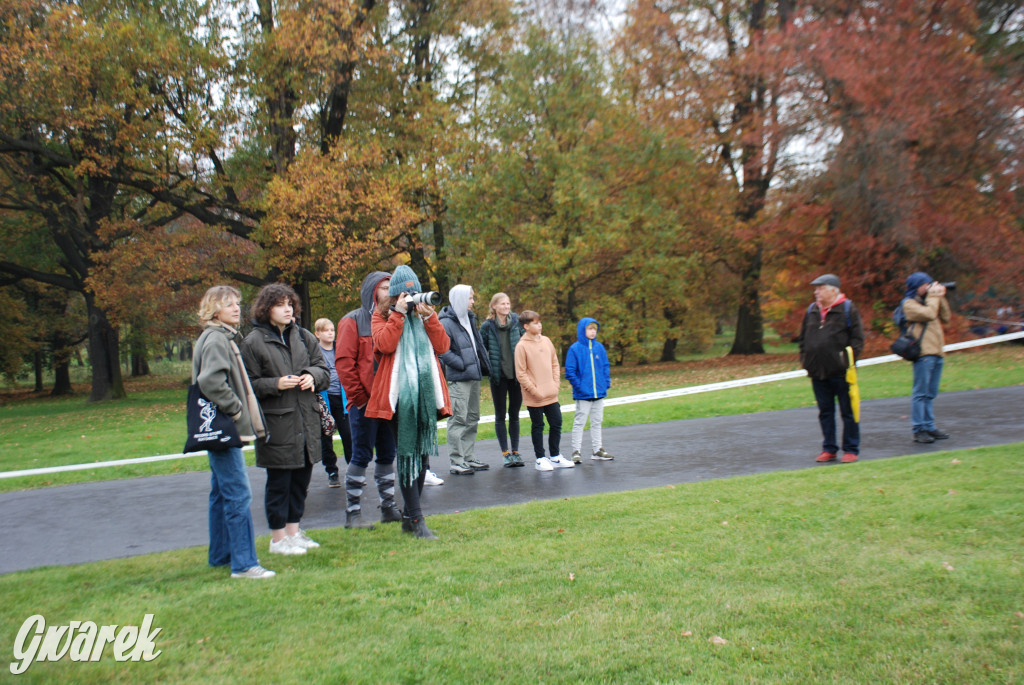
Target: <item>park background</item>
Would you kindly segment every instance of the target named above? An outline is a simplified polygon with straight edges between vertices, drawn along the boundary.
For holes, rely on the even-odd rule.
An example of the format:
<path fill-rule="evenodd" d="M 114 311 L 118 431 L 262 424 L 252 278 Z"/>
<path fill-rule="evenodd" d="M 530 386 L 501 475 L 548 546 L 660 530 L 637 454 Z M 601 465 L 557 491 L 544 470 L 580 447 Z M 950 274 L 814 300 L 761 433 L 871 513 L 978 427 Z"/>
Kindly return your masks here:
<path fill-rule="evenodd" d="M 1015 1 L 728 1 L 256 0 L 79 1 L 3 0 L 0 13 L 0 361 L 8 388 L 0 396 L 0 460 L 6 470 L 173 451 L 182 440 L 184 395 L 197 299 L 210 284 L 236 283 L 248 301 L 265 282 L 288 281 L 303 296 L 303 323 L 356 307 L 356 287 L 368 270 L 406 263 L 443 294 L 458 281 L 474 285 L 484 302 L 498 289 L 545 316 L 545 332 L 564 350 L 581 315 L 600 319 L 621 395 L 796 368 L 791 338 L 810 299 L 807 282 L 824 271 L 836 272 L 870 328 L 868 351 L 884 349 L 906 273 L 923 268 L 941 281 L 958 280 L 951 339 L 1009 306 L 1019 316 L 1021 284 L 1024 12 Z M 812 469 L 433 517 L 443 539 L 426 547 L 385 526 L 361 536 L 339 528 L 318 531 L 322 554 L 276 562 L 272 585 L 233 583 L 205 564 L 205 539 L 183 551 L 0 576 L 0 644 L 6 657 L 24 618 L 41 612 L 53 626 L 77 619 L 126 625 L 154 612 L 164 655 L 150 664 L 34 664 L 26 682 L 489 682 L 503 680 L 551 682 L 1016 682 L 1022 680 L 1022 478 L 1019 445 L 860 462 L 851 468 Z M 806 380 L 610 411 L 609 423 L 724 415 L 811 405 Z M 950 356 L 944 391 L 1021 384 L 1020 346 Z M 201 457 L 168 463 L 3 480 L 4 496 L 45 496 L 46 486 L 204 468 Z M 866 400 L 907 393 L 910 367 L 892 364 L 863 371 Z"/>
<path fill-rule="evenodd" d="M 1024 13 L 1016 2 L 697 1 L 473 0 L 210 0 L 40 2 L 8 0 L 0 8 L 0 325 L 2 368 L 9 384 L 57 394 L 73 392 L 72 367 L 87 370 L 90 401 L 124 397 L 126 376 L 144 376 L 158 359 L 188 359 L 198 296 L 213 283 L 234 282 L 248 299 L 265 282 L 288 281 L 303 297 L 303 324 L 323 315 L 335 320 L 357 304 L 357 285 L 369 270 L 406 263 L 442 294 L 459 281 L 477 288 L 479 316 L 496 290 L 543 314 L 547 333 L 564 352 L 581 315 L 595 316 L 614 364 L 666 361 L 711 350 L 716 334 L 729 334 L 733 355 L 761 353 L 768 335 L 789 340 L 809 299 L 808 281 L 825 270 L 841 275 L 844 291 L 858 304 L 879 350 L 907 273 L 923 268 L 941 281 L 959 281 L 954 310 L 984 318 L 1020 305 L 1022 247 L 1021 136 Z M 970 327 L 958 318 L 953 338 Z"/>

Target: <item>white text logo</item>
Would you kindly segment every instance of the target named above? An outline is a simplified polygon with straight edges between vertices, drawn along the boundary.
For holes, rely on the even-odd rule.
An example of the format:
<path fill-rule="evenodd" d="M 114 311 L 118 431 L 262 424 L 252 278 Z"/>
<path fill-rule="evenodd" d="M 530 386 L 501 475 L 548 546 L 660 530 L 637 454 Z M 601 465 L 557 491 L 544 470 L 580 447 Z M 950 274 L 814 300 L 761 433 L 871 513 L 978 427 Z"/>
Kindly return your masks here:
<path fill-rule="evenodd" d="M 146 614 L 141 627 L 110 625 L 98 626 L 92 621 L 72 621 L 67 625 L 47 627 L 43 615 L 33 615 L 24 622 L 16 638 L 13 655 L 17 661 L 10 663 L 10 673 L 17 675 L 26 671 L 33 661 L 57 661 L 67 656 L 73 661 L 99 661 L 107 644 L 111 644 L 115 661 L 151 661 L 161 654 L 163 650 L 155 650 L 154 638 L 162 631 L 161 627 L 151 631 L 153 614 Z"/>

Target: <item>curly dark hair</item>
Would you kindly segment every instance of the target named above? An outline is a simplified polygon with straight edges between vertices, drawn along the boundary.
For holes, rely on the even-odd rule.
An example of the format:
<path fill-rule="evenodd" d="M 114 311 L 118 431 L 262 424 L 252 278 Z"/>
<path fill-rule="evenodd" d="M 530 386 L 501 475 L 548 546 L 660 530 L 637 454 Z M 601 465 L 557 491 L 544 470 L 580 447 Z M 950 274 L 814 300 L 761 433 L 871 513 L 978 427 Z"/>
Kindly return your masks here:
<path fill-rule="evenodd" d="M 270 317 L 270 308 L 287 301 L 293 306 L 293 318 L 297 321 L 301 315 L 301 305 L 298 295 L 290 286 L 280 283 L 274 283 L 263 287 L 257 295 L 251 308 L 251 315 L 254 320 L 260 323 L 269 323 Z"/>

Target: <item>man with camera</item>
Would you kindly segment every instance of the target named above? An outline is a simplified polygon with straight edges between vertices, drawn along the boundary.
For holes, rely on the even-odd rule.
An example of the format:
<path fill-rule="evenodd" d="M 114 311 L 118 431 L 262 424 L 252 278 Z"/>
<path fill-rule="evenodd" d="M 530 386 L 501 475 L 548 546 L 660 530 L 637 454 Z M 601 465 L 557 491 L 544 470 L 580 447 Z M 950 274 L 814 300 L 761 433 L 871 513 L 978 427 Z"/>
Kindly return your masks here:
<path fill-rule="evenodd" d="M 861 318 L 857 309 L 840 290 L 840 280 L 835 274 L 825 274 L 813 280 L 815 300 L 807 309 L 799 339 L 801 364 L 812 380 L 812 385 L 819 411 L 819 422 L 823 437 L 822 450 L 816 459 L 819 464 L 836 460 L 839 447 L 836 439 L 835 406 L 838 401 L 843 424 L 842 446 L 844 453 L 840 461 L 845 464 L 857 461 L 859 453 L 859 425 L 854 416 L 846 374 L 850 362 L 845 348 L 851 347 L 855 358 L 859 357 L 864 343 L 864 336 Z"/>
<path fill-rule="evenodd" d="M 947 289 L 954 286 L 937 282 L 924 272 L 915 272 L 906 279 L 905 298 L 901 304 L 907 324 L 907 335 L 920 339 L 921 353 L 919 358 L 914 362 L 911 417 L 914 442 L 926 444 L 949 438 L 949 434 L 938 429 L 935 424 L 933 402 L 938 393 L 944 361 L 944 336 L 943 325 L 951 321 L 951 311 L 946 296 Z"/>

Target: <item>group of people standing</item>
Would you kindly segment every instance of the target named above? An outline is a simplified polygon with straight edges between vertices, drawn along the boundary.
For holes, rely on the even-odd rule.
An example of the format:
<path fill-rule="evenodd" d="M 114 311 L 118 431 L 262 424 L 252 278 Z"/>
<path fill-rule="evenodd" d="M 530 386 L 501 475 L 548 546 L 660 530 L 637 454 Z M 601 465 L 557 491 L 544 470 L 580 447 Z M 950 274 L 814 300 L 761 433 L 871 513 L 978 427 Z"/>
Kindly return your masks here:
<path fill-rule="evenodd" d="M 811 281 L 815 299 L 807 309 L 798 341 L 802 366 L 810 376 L 819 414 L 819 423 L 823 437 L 822 450 L 816 458 L 817 463 L 833 462 L 850 463 L 858 460 L 860 453 L 860 427 L 853 408 L 846 371 L 861 356 L 865 339 L 862 321 L 856 306 L 840 291 L 840 279 L 835 274 L 825 274 Z M 933 405 L 938 393 L 944 361 L 944 325 L 950 322 L 951 314 L 946 287 L 924 272 L 915 272 L 906 278 L 904 295 L 894 317 L 904 333 L 920 342 L 920 355 L 913 363 L 913 384 L 911 400 L 911 428 L 914 442 L 928 444 L 951 436 L 936 426 Z M 837 402 L 842 422 L 842 457 L 838 458 L 840 444 L 837 438 L 835 414 Z"/>
<path fill-rule="evenodd" d="M 298 325 L 301 304 L 294 290 L 280 283 L 261 288 L 251 308 L 253 329 L 243 340 L 237 330 L 241 317 L 240 291 L 227 285 L 210 288 L 200 303 L 199 318 L 204 330 L 194 348 L 193 374 L 203 394 L 233 420 L 242 440 L 255 442 L 256 464 L 268 471 L 264 507 L 271 532 L 270 553 L 298 555 L 320 546 L 300 527 L 314 463 L 322 460 L 330 487 L 346 487 L 346 528 L 367 529 L 375 526 L 362 516 L 362 497 L 371 460 L 379 497 L 381 523 L 401 522 L 403 531 L 423 539 L 437 539 L 424 520 L 420 499 L 427 478 L 441 482 L 430 470 L 430 457 L 438 454 L 437 419 L 448 417 L 447 436 L 451 474 L 468 475 L 490 467 L 475 455 L 482 378 L 489 377 L 496 416 L 495 424 L 505 468 L 525 465 L 519 453 L 519 410 L 525 402 L 531 417 L 536 469 L 544 472 L 581 463 L 582 433 L 589 417 L 594 460 L 612 460 L 601 441 L 602 401 L 610 386 L 608 355 L 596 338 L 598 321 L 588 318 L 580 321 L 577 342 L 570 348 L 566 370 L 577 403 L 572 460 L 561 456 L 560 366 L 554 346 L 543 333 L 537 312 L 512 313 L 509 295 L 498 293 L 491 298 L 487 320 L 478 329 L 474 312 L 475 296 L 470 285 L 455 285 L 439 315 L 429 303 L 413 299 L 422 287 L 415 273 L 404 264 L 391 273 L 376 271 L 366 275 L 360 290 L 361 306 L 340 319 L 336 329 L 329 319 L 317 319 L 313 334 Z M 252 496 L 241 447 L 207 451 L 211 468 L 209 564 L 230 565 L 232 578 L 268 578 L 276 575 L 258 564 L 250 509 Z M 319 392 L 341 432 L 346 465 L 343 479 L 332 438 L 322 432 Z M 261 415 L 253 418 L 245 401 L 255 396 Z M 543 439 L 544 419 L 548 421 L 547 453 Z M 396 506 L 396 488 L 402 494 L 403 508 Z M 257 433 L 255 423 L 266 425 Z"/>

